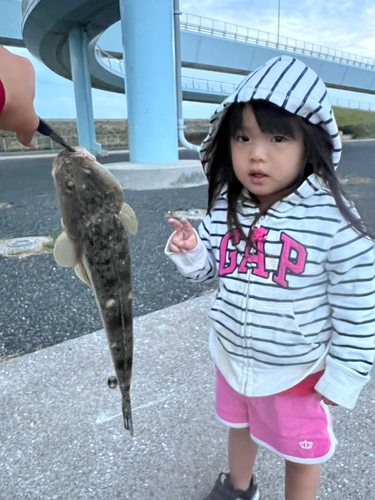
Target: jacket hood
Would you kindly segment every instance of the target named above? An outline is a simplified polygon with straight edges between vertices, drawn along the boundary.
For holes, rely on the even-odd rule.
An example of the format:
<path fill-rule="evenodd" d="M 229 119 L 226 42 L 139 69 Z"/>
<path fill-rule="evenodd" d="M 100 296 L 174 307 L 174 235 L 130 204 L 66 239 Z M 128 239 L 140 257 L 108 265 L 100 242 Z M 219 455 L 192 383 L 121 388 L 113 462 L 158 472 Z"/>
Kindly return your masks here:
<path fill-rule="evenodd" d="M 284 55 L 272 59 L 246 77 L 237 87 L 234 93 L 225 99 L 221 105 L 217 108 L 210 121 L 211 125 L 209 133 L 201 147 L 200 156 L 205 173 L 211 160 L 210 155 L 207 150 L 210 143 L 215 136 L 230 105 L 236 102 L 247 102 L 253 99 L 264 99 L 292 113 L 302 117 L 311 123 L 320 126 L 330 135 L 333 145 L 332 159 L 335 168 L 339 162 L 342 148 L 341 141 L 337 125 L 329 99 L 326 86 L 313 70 L 297 59 L 289 56 Z"/>

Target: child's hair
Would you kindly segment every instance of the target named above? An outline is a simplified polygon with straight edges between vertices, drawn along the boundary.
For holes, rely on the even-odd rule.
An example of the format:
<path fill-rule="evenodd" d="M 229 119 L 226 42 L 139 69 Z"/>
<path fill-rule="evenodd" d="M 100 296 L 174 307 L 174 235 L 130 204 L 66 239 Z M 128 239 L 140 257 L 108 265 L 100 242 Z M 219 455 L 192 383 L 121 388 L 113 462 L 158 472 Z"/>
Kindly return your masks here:
<path fill-rule="evenodd" d="M 206 172 L 209 184 L 208 193 L 208 213 L 210 213 L 216 200 L 223 188 L 227 186 L 228 214 L 227 219 L 228 229 L 232 230 L 237 229 L 241 235 L 241 239 L 245 240 L 250 247 L 254 245 L 251 240 L 252 230 L 260 217 L 266 213 L 268 208 L 256 216 L 252 224 L 247 239 L 238 220 L 237 205 L 243 189 L 233 170 L 230 141 L 242 126 L 243 112 L 246 105 L 250 104 L 259 127 L 263 133 L 280 134 L 294 139 L 301 135 L 304 144 L 306 162 L 302 178 L 298 178 L 295 184 L 286 188 L 280 198 L 295 191 L 310 174 L 314 173 L 323 180 L 336 202 L 338 208 L 345 219 L 359 234 L 375 239 L 366 229 L 361 221 L 348 206 L 352 203 L 341 185 L 336 175 L 332 160 L 332 154 L 333 146 L 329 135 L 322 127 L 310 123 L 302 117 L 291 113 L 268 101 L 258 99 L 247 102 L 233 103 L 228 109 L 216 135 L 210 143 L 207 155 L 211 155 L 212 160 L 208 166 Z M 253 193 L 249 192 L 250 197 L 255 206 L 259 204 L 259 200 Z"/>

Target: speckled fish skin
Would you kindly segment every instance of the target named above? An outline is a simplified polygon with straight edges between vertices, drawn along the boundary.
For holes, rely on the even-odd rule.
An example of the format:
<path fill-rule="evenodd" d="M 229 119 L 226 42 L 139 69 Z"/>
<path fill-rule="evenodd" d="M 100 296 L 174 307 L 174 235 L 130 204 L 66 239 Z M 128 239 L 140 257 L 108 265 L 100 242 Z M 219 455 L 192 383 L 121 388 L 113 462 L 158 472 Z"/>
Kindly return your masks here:
<path fill-rule="evenodd" d="M 77 156 L 67 151 L 62 151 L 54 161 L 52 171 L 59 208 L 65 232 L 73 242 L 76 263 L 81 263 L 87 272 L 106 333 L 117 378 L 122 395 L 122 409 L 125 428 L 133 434 L 130 393 L 133 351 L 133 328 L 131 266 L 128 240 L 119 213 L 123 203 L 123 194 L 120 186 L 113 176 L 97 162 L 83 156 Z"/>

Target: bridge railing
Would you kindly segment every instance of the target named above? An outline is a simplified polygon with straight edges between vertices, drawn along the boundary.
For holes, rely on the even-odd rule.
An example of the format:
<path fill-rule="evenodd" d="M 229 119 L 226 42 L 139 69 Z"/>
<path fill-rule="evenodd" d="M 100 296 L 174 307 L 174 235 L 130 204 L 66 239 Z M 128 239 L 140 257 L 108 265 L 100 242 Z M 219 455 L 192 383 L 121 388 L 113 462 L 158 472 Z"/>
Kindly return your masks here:
<path fill-rule="evenodd" d="M 223 96 L 232 94 L 236 90 L 236 85 L 231 83 L 213 81 L 188 77 L 183 76 L 181 79 L 182 83 L 182 88 L 185 90 L 191 90 L 218 94 Z"/>
<path fill-rule="evenodd" d="M 303 41 L 289 37 L 281 36 L 271 33 L 247 27 L 182 12 L 180 25 L 183 30 L 202 33 L 218 37 L 231 39 L 254 44 L 276 48 L 297 54 L 303 54 L 331 61 L 375 70 L 375 59 L 328 47 L 313 43 Z M 114 58 L 110 56 L 108 61 L 104 62 L 106 66 L 110 65 L 110 69 L 118 74 L 124 74 L 124 65 L 123 60 Z M 98 46 L 96 48 L 98 60 L 109 55 Z"/>
<path fill-rule="evenodd" d="M 188 31 L 198 32 L 218 37 L 222 37 L 234 40 L 281 49 L 291 52 L 303 54 L 351 65 L 363 67 L 371 69 L 375 69 L 375 59 L 357 55 L 352 53 L 322 46 L 323 45 L 298 40 L 290 37 L 280 36 L 279 37 L 275 34 L 226 22 L 186 13 L 182 13 L 181 18 L 181 29 Z"/>
<path fill-rule="evenodd" d="M 125 72 L 124 63 L 124 59 L 119 59 L 115 57 L 111 53 L 104 50 L 98 45 L 96 45 L 95 50 L 95 55 L 98 62 L 106 69 L 108 69 L 117 75 L 124 76 Z"/>
<path fill-rule="evenodd" d="M 204 91 L 221 95 L 229 95 L 236 89 L 236 85 L 231 83 L 211 81 L 207 80 L 187 77 L 182 77 L 182 88 L 187 90 Z M 96 49 L 96 57 L 100 64 L 111 71 L 122 76 L 124 75 L 124 65 L 122 60 L 118 59 L 108 52 L 102 49 L 97 44 Z"/>
<path fill-rule="evenodd" d="M 236 86 L 235 84 L 222 82 L 211 81 L 203 79 L 199 79 L 186 77 L 182 77 L 182 88 L 187 89 L 201 91 L 205 91 L 222 95 L 230 95 L 235 90 Z M 95 49 L 97 59 L 102 66 L 119 75 L 124 76 L 124 65 L 123 60 L 116 58 L 109 52 L 104 50 L 97 45 Z"/>
<path fill-rule="evenodd" d="M 204 92 L 226 96 L 234 92 L 237 85 L 232 83 L 212 81 L 208 80 L 182 76 L 182 88 L 185 90 L 191 90 L 199 92 Z M 98 60 L 102 65 L 108 69 L 110 69 L 120 75 L 124 76 L 124 69 L 123 62 L 97 46 L 96 48 L 96 52 Z M 375 102 L 364 101 L 353 99 L 339 98 L 330 96 L 330 101 L 333 106 L 338 106 L 348 108 L 375 111 Z"/>
<path fill-rule="evenodd" d="M 331 103 L 332 106 L 342 107 L 347 108 L 354 109 L 358 109 L 366 111 L 375 111 L 375 102 L 362 101 L 353 99 L 349 99 L 334 97 L 330 96 L 329 99 Z"/>

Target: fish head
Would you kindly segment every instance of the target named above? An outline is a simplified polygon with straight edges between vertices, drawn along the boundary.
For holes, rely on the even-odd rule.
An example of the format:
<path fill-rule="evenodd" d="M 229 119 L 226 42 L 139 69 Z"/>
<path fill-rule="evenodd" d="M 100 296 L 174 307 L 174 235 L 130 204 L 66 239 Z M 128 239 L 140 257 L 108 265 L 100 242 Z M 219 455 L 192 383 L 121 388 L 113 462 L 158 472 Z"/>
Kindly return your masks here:
<path fill-rule="evenodd" d="M 77 148 L 75 153 L 64 150 L 57 156 L 53 163 L 52 174 L 60 211 L 65 229 L 71 237 L 75 237 L 74 232 L 79 230 L 80 225 L 85 224 L 85 220 L 105 211 L 119 213 L 123 203 L 123 195 L 121 186 L 117 180 L 107 169 L 97 162 L 95 157 L 82 148 Z"/>

